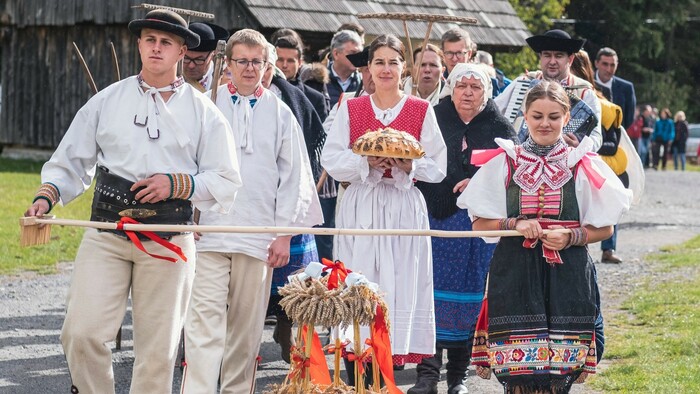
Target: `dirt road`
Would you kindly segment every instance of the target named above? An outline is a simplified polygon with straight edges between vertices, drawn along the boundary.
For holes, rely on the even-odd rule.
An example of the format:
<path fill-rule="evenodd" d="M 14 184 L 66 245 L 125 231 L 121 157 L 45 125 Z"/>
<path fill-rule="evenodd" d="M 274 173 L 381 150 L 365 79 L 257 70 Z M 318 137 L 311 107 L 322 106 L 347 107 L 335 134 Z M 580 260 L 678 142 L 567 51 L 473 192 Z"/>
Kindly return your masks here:
<path fill-rule="evenodd" d="M 0 277 L 0 393 L 25 394 L 68 392 L 70 385 L 66 362 L 58 338 L 63 319 L 65 295 L 69 284 L 71 264 L 61 264 L 60 274 L 40 277 L 25 275 L 14 277 Z M 625 262 L 619 265 L 597 264 L 598 274 L 603 300 L 604 314 L 613 311 L 635 287 L 656 274 L 652 263 L 643 261 L 642 256 L 664 245 L 680 243 L 700 233 L 698 194 L 700 190 L 700 173 L 678 172 L 647 172 L 647 188 L 641 203 L 633 208 L 623 219 L 619 227 L 618 249 Z M 267 384 L 280 382 L 287 371 L 287 364 L 280 360 L 278 347 L 271 339 L 272 327 L 266 327 L 261 349 L 262 361 L 258 373 L 258 393 Z M 117 393 L 128 393 L 131 368 L 133 359 L 130 315 L 124 324 L 123 349 L 113 354 Z M 470 392 L 475 393 L 501 393 L 502 389 L 495 379 L 485 381 L 477 377 L 470 371 Z M 404 391 L 411 387 L 415 379 L 415 369 L 413 365 L 396 374 L 397 382 Z M 600 258 L 600 246 L 596 243 L 589 248 L 595 261 Z M 180 371 L 175 367 L 173 393 L 178 393 Z M 573 393 L 591 393 L 585 385 L 574 388 Z M 440 387 L 441 393 L 446 393 L 443 369 L 443 381 Z"/>

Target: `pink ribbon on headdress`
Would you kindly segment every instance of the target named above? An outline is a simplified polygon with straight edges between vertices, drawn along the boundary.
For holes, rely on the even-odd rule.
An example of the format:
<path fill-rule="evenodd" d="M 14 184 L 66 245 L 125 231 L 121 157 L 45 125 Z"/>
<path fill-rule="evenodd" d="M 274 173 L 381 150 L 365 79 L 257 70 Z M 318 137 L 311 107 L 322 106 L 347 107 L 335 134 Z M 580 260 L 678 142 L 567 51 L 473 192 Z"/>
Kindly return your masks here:
<path fill-rule="evenodd" d="M 588 178 L 592 185 L 598 189 L 602 187 L 606 180 L 606 178 L 600 174 L 596 168 L 593 165 L 591 158 L 597 156 L 598 153 L 588 152 L 581 158 L 580 162 L 581 162 L 580 166 Z"/>

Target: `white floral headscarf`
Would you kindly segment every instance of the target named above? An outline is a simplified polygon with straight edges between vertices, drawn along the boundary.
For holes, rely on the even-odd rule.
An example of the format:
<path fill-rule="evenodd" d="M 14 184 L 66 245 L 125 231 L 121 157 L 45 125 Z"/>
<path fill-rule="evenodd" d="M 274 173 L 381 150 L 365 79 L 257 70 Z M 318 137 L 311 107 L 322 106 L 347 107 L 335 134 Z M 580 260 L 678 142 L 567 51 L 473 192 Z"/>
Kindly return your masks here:
<path fill-rule="evenodd" d="M 481 108 L 482 111 L 490 97 L 491 99 L 493 89 L 492 82 L 487 70 L 485 69 L 486 65 L 470 63 L 458 63 L 453 69 L 447 78 L 446 83 L 440 95 L 440 99 L 452 95 L 455 85 L 464 78 L 474 78 L 480 81 L 484 90 L 483 102 Z"/>

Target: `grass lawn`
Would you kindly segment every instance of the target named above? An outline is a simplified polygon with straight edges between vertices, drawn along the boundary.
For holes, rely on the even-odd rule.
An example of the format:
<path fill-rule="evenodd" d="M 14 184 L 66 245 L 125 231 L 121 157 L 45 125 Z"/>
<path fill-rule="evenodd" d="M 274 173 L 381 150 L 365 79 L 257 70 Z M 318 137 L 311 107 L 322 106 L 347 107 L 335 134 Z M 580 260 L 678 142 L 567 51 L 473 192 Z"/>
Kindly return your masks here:
<path fill-rule="evenodd" d="M 30 204 L 36 191 L 40 185 L 40 171 L 43 163 L 29 160 L 17 160 L 0 158 L 0 195 L 3 199 L 0 211 L 0 238 L 4 241 L 0 246 L 0 275 L 4 275 L 27 271 L 34 271 L 42 274 L 55 272 L 57 263 L 73 260 L 84 230 L 79 227 L 65 227 L 53 226 L 51 240 L 49 244 L 20 249 L 19 242 L 19 227 L 18 220 Z M 92 198 L 92 189 L 65 207 L 58 206 L 52 212 L 56 217 L 78 219 L 88 219 L 90 214 L 90 206 Z"/>
<path fill-rule="evenodd" d="M 623 305 L 624 313 L 608 317 L 606 324 L 606 358 L 613 361 L 612 366 L 588 383 L 591 388 L 605 392 L 640 393 L 700 393 L 700 307 L 700 236 L 682 245 L 666 248 L 645 258 L 660 262 L 660 270 L 666 272 L 682 269 L 683 275 L 675 275 L 676 279 L 660 283 L 652 279 L 641 289 L 632 294 Z"/>
<path fill-rule="evenodd" d="M 691 163 L 687 162 L 686 165 L 686 169 L 687 171 L 700 172 L 700 166 L 694 163 Z"/>

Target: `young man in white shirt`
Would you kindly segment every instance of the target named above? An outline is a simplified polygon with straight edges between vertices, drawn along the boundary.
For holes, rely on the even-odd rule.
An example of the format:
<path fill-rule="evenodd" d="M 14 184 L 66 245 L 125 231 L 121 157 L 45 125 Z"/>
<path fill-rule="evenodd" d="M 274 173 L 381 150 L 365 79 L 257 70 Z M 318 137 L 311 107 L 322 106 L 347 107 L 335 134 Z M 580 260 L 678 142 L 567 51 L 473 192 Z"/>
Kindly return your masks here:
<path fill-rule="evenodd" d="M 42 216 L 58 203 L 68 203 L 86 190 L 97 173 L 91 221 L 182 224 L 191 222 L 193 205 L 202 211 L 226 212 L 232 207 L 237 190 L 241 184 L 234 143 L 229 125 L 213 103 L 177 76 L 177 62 L 183 58 L 188 48 L 197 46 L 200 38 L 188 29 L 183 18 L 171 11 L 153 10 L 143 19 L 131 21 L 128 29 L 137 36 L 142 65 L 140 74 L 117 82 L 97 93 L 78 112 L 56 151 L 42 169 L 42 186 L 25 216 Z M 71 393 L 115 393 L 111 351 L 108 343 L 114 340 L 125 315 L 128 298 L 131 293 L 134 337 L 134 367 L 130 391 L 134 393 L 170 393 L 178 344 L 194 276 L 195 258 L 193 233 L 157 233 L 161 238 L 157 244 L 132 231 L 86 229 L 75 260 L 61 337 L 72 382 Z M 131 214 L 132 218 L 123 216 L 139 211 L 150 217 Z"/>

